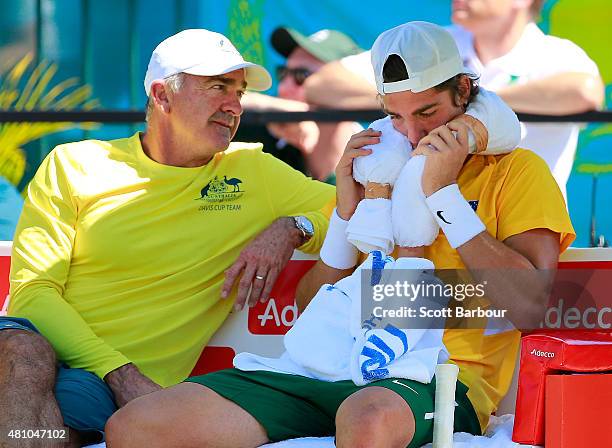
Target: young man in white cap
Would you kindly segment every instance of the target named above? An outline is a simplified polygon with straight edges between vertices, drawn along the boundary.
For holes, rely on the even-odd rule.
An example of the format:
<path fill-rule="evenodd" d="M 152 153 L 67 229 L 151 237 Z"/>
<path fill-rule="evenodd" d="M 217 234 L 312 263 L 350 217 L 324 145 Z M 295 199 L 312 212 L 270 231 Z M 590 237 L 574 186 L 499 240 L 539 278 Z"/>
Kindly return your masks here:
<path fill-rule="evenodd" d="M 378 91 L 395 129 L 405 135 L 416 148 L 415 153 L 427 154 L 422 185 L 429 209 L 443 231 L 429 248 L 417 248 L 440 269 L 513 269 L 531 272 L 556 269 L 559 254 L 571 243 L 574 233 L 560 192 L 544 162 L 531 152 L 519 149 L 501 156 L 468 156 L 467 127 L 450 121 L 462 114 L 478 89 L 464 67 L 451 35 L 438 26 L 423 22 L 411 22 L 381 34 L 371 50 Z M 328 382 L 304 376 L 305 369 L 284 373 L 259 369 L 255 371 L 228 370 L 193 378 L 187 383 L 138 399 L 117 413 L 109 422 L 109 448 L 136 446 L 175 446 L 256 447 L 267 442 L 306 436 L 335 435 L 337 447 L 418 447 L 432 440 L 435 384 L 388 378 L 359 387 L 349 380 Z M 478 434 L 486 428 L 489 416 L 509 386 L 519 341 L 519 331 L 494 332 L 482 327 L 468 330 L 445 330 L 444 341 L 452 362 L 460 367 L 456 398 L 455 430 Z M 344 230 L 363 195 L 363 188 L 352 177 L 352 161 L 370 152 L 362 147 L 379 142 L 379 133 L 367 129 L 352 137 L 337 168 L 337 208 L 330 222 L 320 261 L 302 280 L 299 293 L 310 300 L 323 284 L 333 284 L 352 273 L 358 261 L 357 250 L 346 241 Z M 508 310 L 509 319 L 537 314 L 541 305 L 533 302 L 534 293 L 526 285 L 508 282 L 491 284 L 486 294 L 495 308 Z M 335 238 L 333 250 L 325 250 L 331 238 Z"/>
<path fill-rule="evenodd" d="M 480 76 L 480 85 L 495 92 L 517 112 L 551 115 L 573 114 L 600 108 L 604 99 L 604 86 L 596 65 L 583 50 L 571 41 L 544 34 L 535 23 L 540 14 L 543 0 L 453 0 L 451 10 L 451 19 L 455 25 L 448 28 L 456 42 L 465 65 Z M 369 54 L 365 52 L 326 65 L 305 83 L 306 98 L 310 103 L 323 107 L 346 108 L 373 108 L 377 105 L 375 85 Z M 575 123 L 524 123 L 521 146 L 534 151 L 546 161 L 565 196 L 567 182 L 571 172 L 578 141 L 579 126 Z"/>
<path fill-rule="evenodd" d="M 278 89 L 278 97 L 249 92 L 245 97 L 243 103 L 245 110 L 292 111 L 307 111 L 311 109 L 309 104 L 305 100 L 304 81 L 325 64 L 362 51 L 350 37 L 340 31 L 324 29 L 307 36 L 294 29 L 279 27 L 272 34 L 270 40 L 272 47 L 281 55 L 286 58 L 284 65 L 277 67 Z M 352 122 L 326 123 L 316 123 L 312 121 L 290 123 L 268 123 L 265 130 L 258 127 L 253 130 L 243 126 L 238 135 L 241 140 L 248 141 L 265 141 L 264 149 L 316 179 L 332 184 L 335 182 L 334 169 L 343 152 L 346 142 L 354 133 L 363 129 L 358 123 Z"/>
<path fill-rule="evenodd" d="M 159 44 L 152 54 L 144 82 L 148 98 L 146 132 L 113 141 L 87 141 L 58 146 L 45 159 L 29 187 L 23 213 L 16 233 L 12 262 L 9 316 L 0 320 L 0 443 L 3 447 L 10 429 L 65 429 L 76 430 L 81 437 L 72 438 L 72 445 L 99 439 L 107 419 L 117 409 L 137 397 L 183 381 L 189 374 L 205 345 L 233 308 L 267 300 L 274 282 L 296 247 L 315 253 L 320 248 L 328 218 L 319 210 L 335 196 L 332 187 L 309 179 L 264 152 L 259 144 L 231 143 L 243 113 L 240 101 L 246 89 L 266 90 L 272 82 L 264 67 L 245 61 L 226 36 L 201 29 L 181 31 Z M 22 440 L 22 446 L 37 446 L 38 440 Z"/>

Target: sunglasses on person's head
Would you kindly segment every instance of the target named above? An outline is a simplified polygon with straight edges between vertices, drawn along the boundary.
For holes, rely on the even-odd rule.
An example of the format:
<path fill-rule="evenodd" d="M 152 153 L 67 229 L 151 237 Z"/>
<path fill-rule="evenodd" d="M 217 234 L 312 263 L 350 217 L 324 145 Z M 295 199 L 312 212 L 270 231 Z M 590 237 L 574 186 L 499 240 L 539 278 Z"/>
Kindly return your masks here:
<path fill-rule="evenodd" d="M 297 68 L 289 68 L 285 66 L 278 66 L 276 69 L 276 74 L 279 82 L 288 76 L 292 76 L 296 84 L 301 86 L 305 82 L 306 78 L 312 74 L 313 72 L 308 69 L 299 67 Z"/>

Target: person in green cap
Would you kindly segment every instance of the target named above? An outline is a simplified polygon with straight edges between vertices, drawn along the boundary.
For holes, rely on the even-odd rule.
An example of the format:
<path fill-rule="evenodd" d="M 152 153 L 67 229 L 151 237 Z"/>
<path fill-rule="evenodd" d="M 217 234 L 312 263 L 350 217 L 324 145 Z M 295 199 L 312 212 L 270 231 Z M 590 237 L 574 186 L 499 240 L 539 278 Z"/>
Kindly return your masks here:
<path fill-rule="evenodd" d="M 304 83 L 305 79 L 327 63 L 362 51 L 350 37 L 340 31 L 324 29 L 307 36 L 291 28 L 279 27 L 271 34 L 271 45 L 278 53 L 286 58 L 286 64 L 277 67 L 278 91 L 277 97 L 251 92 L 244 96 L 243 103 L 246 110 L 300 111 L 307 111 L 312 108 L 305 100 Z M 251 139 L 264 142 L 264 149 L 316 179 L 330 183 L 335 183 L 334 169 L 343 152 L 347 139 L 362 129 L 356 122 L 324 123 L 317 123 L 309 121 L 290 123 L 270 123 L 266 126 L 268 135 L 261 136 L 261 130 L 255 134 L 255 128 L 243 129 L 239 138 L 246 140 Z"/>

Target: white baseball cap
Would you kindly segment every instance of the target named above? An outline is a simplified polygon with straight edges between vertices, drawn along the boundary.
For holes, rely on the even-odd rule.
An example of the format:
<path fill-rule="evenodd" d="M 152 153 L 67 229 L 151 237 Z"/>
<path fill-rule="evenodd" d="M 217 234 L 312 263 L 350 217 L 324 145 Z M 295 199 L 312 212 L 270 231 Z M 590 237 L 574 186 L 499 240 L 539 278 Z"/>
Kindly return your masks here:
<path fill-rule="evenodd" d="M 184 73 L 202 76 L 216 76 L 243 68 L 246 72 L 247 87 L 251 90 L 263 91 L 271 87 L 272 81 L 270 74 L 264 67 L 244 60 L 241 55 L 230 41 L 224 35 L 203 29 L 188 29 L 169 37 L 160 43 L 154 50 L 150 59 L 144 81 L 145 93 L 149 95 L 152 82 L 156 80 L 161 80 L 178 73 Z"/>
<path fill-rule="evenodd" d="M 382 95 L 395 92 L 410 91 L 416 93 L 424 91 L 437 85 L 461 73 L 466 73 L 476 77 L 472 72 L 464 67 L 456 44 L 451 34 L 438 25 L 426 22 L 415 21 L 406 23 L 386 31 L 379 36 L 374 43 L 371 52 L 371 60 L 378 93 Z M 393 54 L 399 56 L 404 63 L 409 77 L 404 80 L 393 82 L 383 82 L 383 68 L 388 57 Z"/>

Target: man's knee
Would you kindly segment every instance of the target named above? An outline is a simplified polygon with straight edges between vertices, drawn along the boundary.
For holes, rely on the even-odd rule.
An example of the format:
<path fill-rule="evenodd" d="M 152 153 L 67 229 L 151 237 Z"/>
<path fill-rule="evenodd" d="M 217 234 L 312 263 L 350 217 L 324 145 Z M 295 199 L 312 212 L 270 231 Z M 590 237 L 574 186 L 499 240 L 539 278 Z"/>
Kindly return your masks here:
<path fill-rule="evenodd" d="M 0 366 L 0 375 L 10 375 L 13 381 L 31 381 L 36 378 L 40 382 L 34 384 L 46 385 L 46 383 L 39 383 L 45 379 L 54 380 L 56 369 L 56 355 L 50 343 L 42 336 L 34 332 L 15 329 L 7 329 L 0 331 L 0 358 L 3 361 Z"/>
<path fill-rule="evenodd" d="M 105 432 L 106 444 L 108 448 L 118 448 L 130 446 L 130 445 L 134 435 L 132 432 L 134 426 L 137 426 L 137 421 L 134 421 L 134 417 L 129 409 L 123 408 L 113 414 L 106 423 L 104 431 Z M 135 429 L 141 431 L 143 429 Z"/>
<path fill-rule="evenodd" d="M 164 397 L 168 394 L 166 390 L 138 398 L 130 402 L 112 415 L 107 422 L 105 428 L 106 444 L 108 448 L 119 448 L 139 446 L 156 447 L 171 446 L 173 442 L 178 446 L 192 446 L 187 442 L 189 431 L 185 432 L 178 445 L 178 440 L 174 439 L 177 428 L 184 428 L 186 422 L 182 419 L 174 419 L 176 415 L 173 411 L 173 406 L 163 406 Z M 198 446 L 205 448 L 213 445 L 208 445 L 206 440 L 198 439 Z M 191 432 L 196 433 L 198 428 L 192 427 Z"/>
<path fill-rule="evenodd" d="M 240 408 L 206 387 L 192 383 L 185 383 L 140 397 L 132 401 L 111 416 L 106 425 L 105 430 L 108 448 L 117 448 L 143 446 L 150 448 L 174 446 L 173 447 L 221 448 L 239 446 L 244 447 L 262 446 L 268 441 L 265 431 L 255 419 Z"/>
<path fill-rule="evenodd" d="M 363 447 L 392 446 L 406 447 L 414 435 L 414 420 L 411 410 L 403 400 L 376 400 L 366 394 L 360 397 L 349 397 L 339 408 L 336 416 L 337 440 L 337 446 L 354 448 Z"/>
<path fill-rule="evenodd" d="M 336 427 L 345 428 L 351 433 L 379 434 L 385 431 L 393 420 L 394 411 L 373 403 L 368 403 L 362 406 L 349 409 L 340 409 L 336 417 Z"/>

